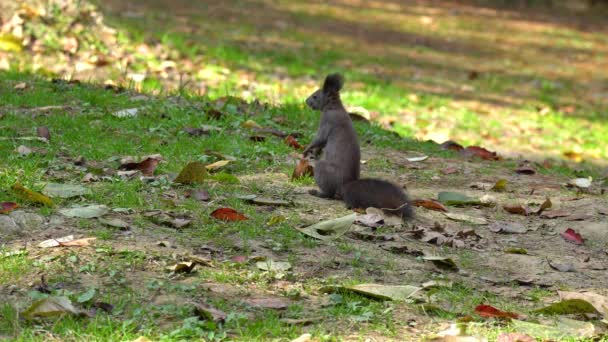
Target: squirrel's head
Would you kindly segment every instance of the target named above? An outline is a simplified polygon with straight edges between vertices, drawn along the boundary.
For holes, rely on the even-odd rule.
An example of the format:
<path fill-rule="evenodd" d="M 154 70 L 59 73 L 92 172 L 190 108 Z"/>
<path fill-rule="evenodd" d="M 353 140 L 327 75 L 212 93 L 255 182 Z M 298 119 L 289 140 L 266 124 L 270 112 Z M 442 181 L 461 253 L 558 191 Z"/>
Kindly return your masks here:
<path fill-rule="evenodd" d="M 342 88 L 344 81 L 343 76 L 338 73 L 334 73 L 327 76 L 322 87 L 317 90 L 306 99 L 306 103 L 310 108 L 315 110 L 319 110 L 323 109 L 326 105 L 332 101 L 339 100 L 339 92 Z"/>

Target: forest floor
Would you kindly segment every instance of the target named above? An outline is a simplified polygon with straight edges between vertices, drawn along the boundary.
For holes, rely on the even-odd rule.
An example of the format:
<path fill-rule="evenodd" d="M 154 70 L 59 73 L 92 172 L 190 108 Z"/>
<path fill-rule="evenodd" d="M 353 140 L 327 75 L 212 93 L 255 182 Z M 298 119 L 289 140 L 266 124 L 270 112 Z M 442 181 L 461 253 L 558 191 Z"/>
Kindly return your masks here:
<path fill-rule="evenodd" d="M 10 67 L 0 77 L 0 170 L 0 337 L 12 340 L 128 341 L 144 336 L 152 340 L 292 340 L 308 332 L 312 341 L 457 340 L 450 325 L 458 322 L 462 333 L 474 340 L 515 340 L 515 333 L 548 340 L 590 340 L 604 333 L 608 302 L 608 200 L 606 179 L 607 29 L 594 13 L 580 14 L 557 10 L 497 8 L 468 2 L 334 1 L 306 5 L 295 1 L 262 1 L 190 2 L 171 1 L 106 2 L 104 16 L 114 32 L 99 27 L 99 40 L 79 35 L 74 53 L 74 40 L 47 39 L 36 49 L 0 54 Z M 303 146 L 312 139 L 319 115 L 301 104 L 329 72 L 338 70 L 346 74 L 343 102 L 373 120 L 354 122 L 362 145 L 362 175 L 390 180 L 405 187 L 418 204 L 415 221 L 407 222 L 357 213 L 357 224 L 347 224 L 348 231 L 315 239 L 301 232 L 303 227 L 352 214 L 340 201 L 322 200 L 307 194 L 315 186 L 312 178 L 291 179 L 300 151 L 284 139 L 289 134 Z M 504 157 L 447 150 L 427 139 L 482 146 Z M 208 171 L 187 173 L 185 182 L 175 178 L 192 162 Z M 45 26 L 32 19 L 20 25 L 35 36 Z M 42 248 L 39 243 L 72 235 L 72 242 Z M 232 208 L 246 217 L 234 213 L 220 220 L 217 209 Z M 573 299 L 584 300 L 539 311 L 551 304 Z M 53 203 L 35 195 L 23 188 L 49 195 Z M 187 185 L 195 173 L 205 178 Z M 79 30 L 71 21 L 61 27 Z"/>

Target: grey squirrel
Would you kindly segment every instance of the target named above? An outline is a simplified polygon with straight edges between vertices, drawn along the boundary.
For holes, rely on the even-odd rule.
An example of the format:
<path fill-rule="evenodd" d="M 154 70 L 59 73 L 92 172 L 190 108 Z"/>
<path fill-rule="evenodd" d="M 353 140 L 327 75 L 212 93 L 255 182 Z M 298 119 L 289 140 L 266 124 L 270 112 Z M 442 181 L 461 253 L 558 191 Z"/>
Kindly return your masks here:
<path fill-rule="evenodd" d="M 323 150 L 323 158 L 314 165 L 314 179 L 321 191 L 311 190 L 310 194 L 323 198 L 343 199 L 348 208 L 360 208 L 375 207 L 397 214 L 405 220 L 413 217 L 413 211 L 407 195 L 397 186 L 387 181 L 376 179 L 360 179 L 360 149 L 356 132 L 349 116 L 341 101 L 340 94 L 344 81 L 343 77 L 336 73 L 327 76 L 322 86 L 306 99 L 306 103 L 310 108 L 321 111 L 321 117 L 318 129 L 314 139 L 302 153 L 305 158 L 311 153 L 317 155 Z"/>

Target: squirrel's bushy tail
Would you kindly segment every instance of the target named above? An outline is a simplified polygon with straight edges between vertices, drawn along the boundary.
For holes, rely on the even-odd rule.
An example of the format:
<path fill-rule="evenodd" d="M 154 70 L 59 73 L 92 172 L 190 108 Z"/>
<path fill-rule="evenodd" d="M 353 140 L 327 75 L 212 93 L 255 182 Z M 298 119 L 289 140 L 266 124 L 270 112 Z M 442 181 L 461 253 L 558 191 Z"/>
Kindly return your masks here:
<path fill-rule="evenodd" d="M 394 184 L 383 180 L 375 179 L 361 179 L 343 185 L 342 190 L 342 197 L 348 208 L 360 208 L 364 209 L 370 207 L 380 208 L 385 211 L 394 213 L 402 217 L 403 221 L 414 217 L 414 211 L 411 203 L 406 193 Z"/>

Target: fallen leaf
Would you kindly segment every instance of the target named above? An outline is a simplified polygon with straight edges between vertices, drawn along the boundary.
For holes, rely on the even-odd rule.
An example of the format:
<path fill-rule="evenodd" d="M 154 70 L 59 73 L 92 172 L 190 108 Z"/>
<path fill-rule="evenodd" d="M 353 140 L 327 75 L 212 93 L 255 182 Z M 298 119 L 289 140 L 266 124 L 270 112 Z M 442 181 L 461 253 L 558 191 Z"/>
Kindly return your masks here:
<path fill-rule="evenodd" d="M 119 169 L 128 171 L 137 170 L 141 171 L 144 176 L 149 177 L 153 176 L 155 170 L 157 166 L 161 159 L 160 155 L 156 155 L 155 157 L 149 157 L 145 159 L 138 163 L 132 162 L 134 163 L 127 163 L 120 165 Z"/>
<path fill-rule="evenodd" d="M 85 218 L 93 218 L 100 217 L 106 214 L 109 210 L 107 206 L 103 205 L 90 205 L 86 206 L 77 207 L 61 209 L 58 211 L 63 215 L 68 217 Z"/>
<path fill-rule="evenodd" d="M 574 230 L 570 228 L 569 228 L 563 232 L 559 234 L 567 241 L 578 245 L 585 243 L 582 237 L 579 233 Z"/>
<path fill-rule="evenodd" d="M 50 207 L 54 206 L 53 201 L 48 197 L 42 194 L 35 192 L 24 187 L 19 183 L 15 183 L 11 188 L 13 192 L 21 198 L 28 201 Z"/>
<path fill-rule="evenodd" d="M 208 165 L 206 165 L 206 169 L 209 170 L 209 171 L 218 169 L 224 166 L 225 166 L 231 162 L 230 160 L 222 160 L 218 161 Z"/>
<path fill-rule="evenodd" d="M 297 140 L 291 135 L 290 135 L 285 138 L 285 142 L 290 146 L 298 150 L 304 149 L 303 148 L 303 146 L 299 144 Z"/>
<path fill-rule="evenodd" d="M 443 203 L 447 205 L 478 205 L 482 204 L 479 199 L 470 197 L 464 194 L 455 192 L 440 192 L 438 195 L 438 200 Z"/>
<path fill-rule="evenodd" d="M 499 179 L 494 185 L 491 189 L 491 190 L 499 192 L 501 192 L 505 190 L 508 181 L 505 179 Z"/>
<path fill-rule="evenodd" d="M 557 290 L 558 294 L 561 300 L 579 299 L 587 302 L 591 304 L 596 310 L 604 315 L 604 317 L 608 316 L 608 297 L 599 294 L 592 291 L 582 290 L 577 292 L 561 291 Z"/>
<path fill-rule="evenodd" d="M 527 216 L 529 213 L 528 209 L 524 207 L 521 205 L 504 205 L 503 208 L 506 211 L 512 214 Z"/>
<path fill-rule="evenodd" d="M 468 157 L 472 157 L 473 156 L 478 157 L 484 160 L 500 160 L 500 157 L 495 153 L 497 152 L 492 152 L 484 148 L 477 146 L 469 146 L 459 151 L 461 155 Z"/>
<path fill-rule="evenodd" d="M 524 165 L 517 168 L 516 168 L 515 172 L 519 174 L 528 175 L 532 175 L 536 174 L 536 170 L 530 166 L 528 165 Z"/>
<path fill-rule="evenodd" d="M 579 189 L 587 189 L 591 186 L 592 182 L 592 177 L 587 177 L 589 178 L 578 178 L 569 180 L 568 185 L 571 186 L 575 187 Z"/>
<path fill-rule="evenodd" d="M 234 256 L 230 259 L 234 262 L 239 263 L 245 263 L 249 260 L 248 259 L 246 256 L 240 255 L 236 255 L 238 256 Z"/>
<path fill-rule="evenodd" d="M 547 211 L 543 213 L 540 215 L 541 217 L 550 219 L 562 217 L 567 217 L 571 215 L 571 211 L 563 209 L 561 210 L 557 210 Z"/>
<path fill-rule="evenodd" d="M 93 237 L 74 240 L 72 235 L 61 238 L 45 240 L 38 245 L 42 248 L 57 247 L 85 247 L 90 245 L 90 242 L 97 239 Z"/>
<path fill-rule="evenodd" d="M 567 299 L 550 305 L 540 309 L 535 310 L 532 312 L 543 314 L 556 315 L 560 315 L 577 314 L 592 313 L 594 314 L 598 312 L 590 303 L 584 300 L 580 299 Z"/>
<path fill-rule="evenodd" d="M 74 235 L 70 235 L 59 238 L 46 240 L 38 244 L 38 247 L 43 248 L 57 247 L 61 245 L 61 243 L 66 242 L 73 241 L 74 239 Z"/>
<path fill-rule="evenodd" d="M 440 211 L 444 212 L 448 212 L 448 209 L 441 203 L 435 200 L 429 199 L 417 199 L 412 201 L 412 205 L 419 207 L 423 207 L 430 210 Z"/>
<path fill-rule="evenodd" d="M 37 127 L 37 136 L 47 140 L 48 141 L 50 141 L 50 132 L 48 128 L 49 127 Z"/>
<path fill-rule="evenodd" d="M 454 213 L 453 213 L 448 212 L 443 214 L 452 220 L 466 222 L 477 225 L 484 225 L 489 224 L 487 220 L 483 218 L 469 216 L 469 215 Z"/>
<path fill-rule="evenodd" d="M 426 261 L 430 261 L 436 266 L 440 268 L 449 270 L 454 271 L 458 271 L 458 268 L 456 264 L 452 259 L 448 257 L 436 256 L 423 256 L 422 259 Z"/>
<path fill-rule="evenodd" d="M 27 319 L 33 319 L 39 317 L 49 317 L 62 316 L 67 314 L 70 315 L 81 315 L 85 313 L 74 306 L 69 298 L 65 297 L 48 297 L 36 301 L 27 309 L 21 313 L 21 316 Z"/>
<path fill-rule="evenodd" d="M 69 198 L 87 195 L 91 195 L 91 190 L 81 185 L 64 184 L 56 183 L 47 183 L 41 192 L 49 197 Z"/>
<path fill-rule="evenodd" d="M 345 286 L 340 290 L 345 291 L 352 292 L 376 299 L 385 300 L 402 301 L 408 299 L 423 288 L 409 285 L 393 285 L 371 284 L 357 284 L 359 285 Z"/>
<path fill-rule="evenodd" d="M 429 157 L 425 155 L 424 156 L 414 157 L 410 157 L 405 159 L 409 161 L 410 162 L 418 162 L 423 161 L 429 158 Z"/>
<path fill-rule="evenodd" d="M 324 221 L 318 223 L 307 227 L 301 228 L 296 228 L 301 232 L 307 235 L 317 239 L 326 241 L 337 238 L 345 234 L 351 227 L 355 220 L 357 215 L 353 212 L 352 214 L 338 218 Z"/>
<path fill-rule="evenodd" d="M 175 218 L 173 219 L 168 221 L 171 227 L 178 229 L 179 229 L 188 225 L 193 221 L 189 219 L 179 218 Z"/>
<path fill-rule="evenodd" d="M 93 299 L 96 293 L 97 292 L 95 288 L 91 288 L 89 289 L 80 295 L 78 297 L 76 301 L 79 303 L 84 303 L 88 302 Z"/>
<path fill-rule="evenodd" d="M 127 109 L 118 111 L 112 114 L 114 116 L 120 118 L 133 117 L 137 116 L 139 109 L 137 108 L 130 108 L 132 109 Z"/>
<path fill-rule="evenodd" d="M 212 321 L 216 323 L 224 323 L 227 317 L 226 313 L 209 305 L 197 303 L 193 303 L 195 308 L 194 312 L 200 319 Z"/>
<path fill-rule="evenodd" d="M 308 160 L 304 158 L 301 158 L 294 171 L 291 178 L 293 180 L 299 179 L 306 176 L 313 176 L 314 173 L 313 168 L 310 164 Z"/>
<path fill-rule="evenodd" d="M 384 217 L 381 215 L 374 213 L 370 214 L 360 215 L 357 215 L 357 220 L 356 218 L 355 223 L 358 223 L 365 226 L 373 228 L 377 228 L 383 225 L 384 223 Z"/>
<path fill-rule="evenodd" d="M 519 223 L 515 223 L 500 221 L 498 221 L 493 223 L 489 226 L 489 230 L 496 233 L 505 233 L 522 234 L 527 232 L 527 228 L 523 225 Z"/>
<path fill-rule="evenodd" d="M 109 219 L 107 220 L 102 218 L 98 218 L 99 222 L 105 225 L 121 229 L 122 230 L 128 230 L 131 226 L 126 222 L 122 220 L 117 218 Z"/>
<path fill-rule="evenodd" d="M 574 213 L 566 218 L 565 220 L 568 221 L 582 221 L 587 220 L 593 217 L 592 215 L 583 213 Z"/>
<path fill-rule="evenodd" d="M 26 146 L 22 145 L 19 145 L 16 150 L 19 155 L 21 156 L 25 156 L 29 155 L 34 152 L 33 151 L 32 149 Z"/>
<path fill-rule="evenodd" d="M 573 272 L 575 271 L 575 267 L 571 263 L 567 263 L 556 261 L 549 261 L 549 264 L 552 268 L 561 272 Z"/>
<path fill-rule="evenodd" d="M 248 220 L 248 218 L 244 215 L 231 208 L 218 208 L 209 215 L 217 219 L 225 221 L 239 221 Z"/>
<path fill-rule="evenodd" d="M 189 261 L 187 262 L 180 262 L 172 266 L 167 267 L 167 270 L 176 274 L 181 273 L 191 273 L 191 272 L 194 268 L 196 264 L 196 263 Z"/>
<path fill-rule="evenodd" d="M 288 262 L 282 262 L 270 260 L 265 260 L 267 261 L 260 261 L 256 263 L 256 267 L 261 270 L 267 271 L 278 272 L 284 272 L 290 270 L 292 267 L 290 263 Z"/>
<path fill-rule="evenodd" d="M 190 135 L 190 136 L 199 137 L 203 135 L 210 135 L 211 130 L 212 131 L 221 131 L 221 128 L 214 126 L 207 125 L 203 125 L 201 128 L 197 128 L 187 127 L 183 128 L 182 130 Z"/>
<path fill-rule="evenodd" d="M 284 216 L 278 215 L 279 216 L 274 216 L 270 218 L 266 224 L 267 226 L 271 227 L 287 220 L 288 219 Z"/>
<path fill-rule="evenodd" d="M 281 310 L 287 309 L 290 303 L 289 300 L 283 298 L 277 297 L 266 297 L 262 298 L 254 298 L 246 299 L 244 302 L 253 307 L 268 309 Z"/>
<path fill-rule="evenodd" d="M 512 254 L 527 255 L 528 253 L 526 249 L 522 248 L 507 248 L 503 251 L 508 254 Z"/>
<path fill-rule="evenodd" d="M 4 33 L 0 34 L 0 51 L 17 52 L 18 52 L 22 51 L 23 47 L 22 39 L 12 34 L 8 33 Z M 6 24 L 9 22 L 5 23 Z"/>
<path fill-rule="evenodd" d="M 445 175 L 453 174 L 458 172 L 458 169 L 455 167 L 447 167 L 449 168 L 442 169 L 440 172 Z"/>
<path fill-rule="evenodd" d="M 197 189 L 195 190 L 186 190 L 184 194 L 186 198 L 192 198 L 198 201 L 209 201 L 210 199 L 210 195 L 208 191 L 203 189 Z"/>
<path fill-rule="evenodd" d="M 16 209 L 20 207 L 19 206 L 17 203 L 13 202 L 1 202 L 0 205 L 0 214 L 7 214 Z"/>
<path fill-rule="evenodd" d="M 505 312 L 495 308 L 489 305 L 482 304 L 475 307 L 475 313 L 482 317 L 489 318 L 511 318 L 516 319 L 520 316 L 518 314 L 510 312 Z"/>
<path fill-rule="evenodd" d="M 242 126 L 246 128 L 250 128 L 261 129 L 263 128 L 256 122 L 252 120 L 248 120 L 244 122 L 243 122 Z"/>
<path fill-rule="evenodd" d="M 27 88 L 28 86 L 29 85 L 25 82 L 19 82 L 21 83 L 17 83 L 13 88 L 16 90 L 23 90 Z"/>
<path fill-rule="evenodd" d="M 188 184 L 197 183 L 203 183 L 204 179 L 206 178 L 207 172 L 206 166 L 200 162 L 192 162 L 186 165 L 174 181 L 176 183 Z"/>

